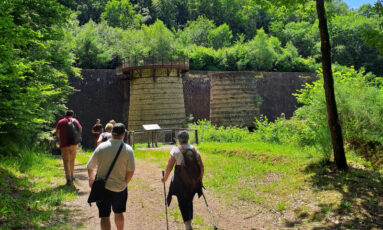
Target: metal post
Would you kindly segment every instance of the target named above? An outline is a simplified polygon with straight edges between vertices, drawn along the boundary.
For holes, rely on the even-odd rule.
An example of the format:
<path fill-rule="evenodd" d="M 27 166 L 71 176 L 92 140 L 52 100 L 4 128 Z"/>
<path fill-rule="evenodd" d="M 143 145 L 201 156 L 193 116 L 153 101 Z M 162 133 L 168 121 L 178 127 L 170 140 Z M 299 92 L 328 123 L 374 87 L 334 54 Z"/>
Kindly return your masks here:
<path fill-rule="evenodd" d="M 151 131 L 147 131 L 148 137 L 148 148 L 150 148 L 150 135 Z"/>
<path fill-rule="evenodd" d="M 198 143 L 198 131 L 196 128 L 195 133 L 195 139 L 197 145 Z"/>

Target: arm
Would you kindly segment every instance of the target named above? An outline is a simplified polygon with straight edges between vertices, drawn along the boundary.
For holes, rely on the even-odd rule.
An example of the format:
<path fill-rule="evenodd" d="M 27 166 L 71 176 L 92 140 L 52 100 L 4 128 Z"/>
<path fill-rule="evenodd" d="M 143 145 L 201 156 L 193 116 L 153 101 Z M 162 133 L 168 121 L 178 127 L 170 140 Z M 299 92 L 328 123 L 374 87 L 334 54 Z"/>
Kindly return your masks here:
<path fill-rule="evenodd" d="M 103 138 L 103 137 L 104 136 L 100 135 L 97 141 L 97 146 L 102 142 Z"/>
<path fill-rule="evenodd" d="M 94 173 L 94 170 L 92 169 L 88 169 L 89 184 L 89 186 L 91 189 L 95 179 Z"/>
<path fill-rule="evenodd" d="M 176 161 L 174 157 L 172 156 L 170 156 L 166 169 L 164 177 L 160 180 L 164 183 L 165 183 L 169 176 L 173 168 L 173 165 L 174 167 Z"/>
<path fill-rule="evenodd" d="M 97 147 L 94 153 L 93 153 L 88 162 L 86 166 L 88 170 L 89 185 L 91 188 L 93 184 L 95 179 L 94 171 L 96 168 L 98 164 L 97 161 L 97 155 L 98 149 Z"/>
<path fill-rule="evenodd" d="M 77 124 L 79 128 L 80 132 L 82 132 L 82 127 L 78 120 L 76 118 L 75 121 Z"/>
<path fill-rule="evenodd" d="M 134 174 L 134 171 L 127 171 L 125 177 L 126 184 L 128 184 L 132 178 Z"/>

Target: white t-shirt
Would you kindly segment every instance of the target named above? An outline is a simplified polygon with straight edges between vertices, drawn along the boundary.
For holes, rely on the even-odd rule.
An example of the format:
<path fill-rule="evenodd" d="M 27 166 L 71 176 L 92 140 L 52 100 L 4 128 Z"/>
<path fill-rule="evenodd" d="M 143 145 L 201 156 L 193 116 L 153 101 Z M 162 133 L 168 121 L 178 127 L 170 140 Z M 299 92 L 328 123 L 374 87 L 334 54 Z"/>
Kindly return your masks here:
<path fill-rule="evenodd" d="M 131 147 L 127 144 L 124 144 L 121 150 L 121 152 L 110 174 L 105 186 L 109 190 L 115 192 L 120 192 L 124 190 L 127 186 L 125 181 L 126 171 L 135 171 L 135 163 L 133 151 Z M 108 171 L 116 155 L 122 141 L 123 140 L 115 140 L 111 139 L 111 140 L 101 143 L 96 149 L 93 154 L 90 158 L 87 164 L 87 168 L 94 170 L 97 168 L 97 176 L 101 178 L 105 178 Z"/>
<path fill-rule="evenodd" d="M 179 146 L 176 146 L 171 150 L 170 155 L 175 158 L 176 162 L 176 165 L 181 165 L 183 162 L 183 157 L 182 153 L 178 147 Z M 189 144 L 186 144 L 181 146 L 185 149 L 191 149 L 195 148 L 193 146 Z M 197 156 L 200 156 L 200 153 L 197 149 L 196 154 L 197 152 Z"/>

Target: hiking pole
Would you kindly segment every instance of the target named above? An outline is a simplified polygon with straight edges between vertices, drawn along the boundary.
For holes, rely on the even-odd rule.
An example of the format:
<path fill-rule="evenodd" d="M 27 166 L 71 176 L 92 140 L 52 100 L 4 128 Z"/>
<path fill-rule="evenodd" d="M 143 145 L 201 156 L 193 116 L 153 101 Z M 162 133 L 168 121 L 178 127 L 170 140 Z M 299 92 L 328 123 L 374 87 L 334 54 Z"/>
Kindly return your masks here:
<path fill-rule="evenodd" d="M 211 211 L 208 205 L 205 195 L 204 194 L 202 190 L 202 195 L 204 199 L 206 205 L 212 221 L 213 227 L 214 225 L 214 230 L 218 230 L 218 229 L 216 225 Z"/>
<path fill-rule="evenodd" d="M 166 190 L 165 181 L 164 184 L 164 199 L 165 203 L 166 217 L 167 230 L 169 230 L 168 221 L 167 207 L 166 196 Z M 162 175 L 164 178 L 164 171 L 162 171 Z"/>

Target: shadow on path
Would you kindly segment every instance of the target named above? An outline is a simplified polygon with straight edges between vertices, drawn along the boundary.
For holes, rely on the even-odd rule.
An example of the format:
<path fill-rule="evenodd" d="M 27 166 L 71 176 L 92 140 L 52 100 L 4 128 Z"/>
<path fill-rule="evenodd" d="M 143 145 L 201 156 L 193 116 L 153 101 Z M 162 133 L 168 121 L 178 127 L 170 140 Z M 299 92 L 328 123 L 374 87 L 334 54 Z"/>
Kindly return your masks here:
<path fill-rule="evenodd" d="M 335 163 L 322 162 L 312 163 L 306 168 L 305 173 L 309 174 L 313 174 L 308 180 L 312 185 L 314 192 L 324 192 L 329 194 L 328 200 L 318 205 L 320 209 L 312 214 L 302 213 L 295 222 L 286 223 L 286 227 L 292 227 L 307 218 L 311 222 L 325 223 L 325 226 L 315 229 L 342 229 L 346 228 L 357 229 L 381 229 L 383 226 L 383 175 L 377 171 L 367 169 L 349 165 L 349 170 L 344 172 L 336 170 Z M 335 191 L 341 195 L 340 201 L 331 203 L 331 196 Z"/>

